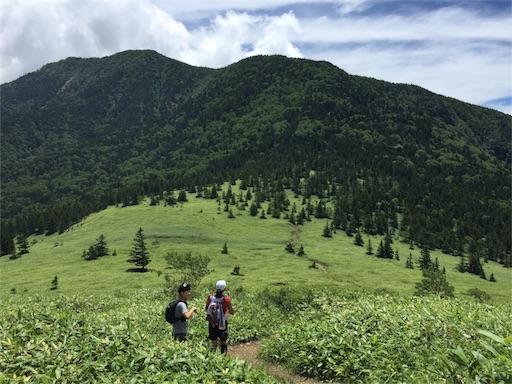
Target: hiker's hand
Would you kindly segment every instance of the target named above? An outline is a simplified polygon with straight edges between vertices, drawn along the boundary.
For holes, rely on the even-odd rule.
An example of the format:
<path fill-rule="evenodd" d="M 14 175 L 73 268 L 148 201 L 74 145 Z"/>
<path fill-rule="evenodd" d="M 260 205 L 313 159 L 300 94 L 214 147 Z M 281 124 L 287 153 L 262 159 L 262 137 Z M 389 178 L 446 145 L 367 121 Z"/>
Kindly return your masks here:
<path fill-rule="evenodd" d="M 191 308 L 192 313 L 196 312 L 197 308 L 196 306 L 195 306 Z"/>

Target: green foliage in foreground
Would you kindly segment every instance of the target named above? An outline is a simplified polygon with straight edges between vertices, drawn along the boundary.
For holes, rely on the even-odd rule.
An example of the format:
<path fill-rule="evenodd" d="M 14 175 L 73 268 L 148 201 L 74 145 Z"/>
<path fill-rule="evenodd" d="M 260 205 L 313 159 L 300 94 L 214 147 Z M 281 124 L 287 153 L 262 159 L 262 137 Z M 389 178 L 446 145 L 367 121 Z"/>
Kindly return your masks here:
<path fill-rule="evenodd" d="M 5 301 L 0 316 L 0 383 L 32 382 L 43 383 L 57 382 L 62 383 L 83 383 L 87 382 L 112 383 L 219 383 L 245 382 L 274 383 L 275 379 L 259 371 L 253 370 L 241 361 L 209 352 L 209 346 L 206 340 L 207 333 L 206 322 L 202 316 L 197 316 L 192 320 L 190 341 L 180 344 L 172 340 L 171 327 L 165 322 L 163 313 L 166 303 L 165 298 L 155 291 L 143 290 L 131 297 L 71 297 L 61 296 L 52 298 L 40 296 L 22 299 L 14 298 Z M 232 340 L 237 341 L 245 335 L 251 338 L 259 335 L 258 329 L 244 330 L 249 323 L 247 316 L 256 316 L 251 310 L 241 311 L 238 322 L 233 320 L 236 331 Z"/>
<path fill-rule="evenodd" d="M 261 353 L 263 357 L 282 363 L 297 373 L 337 382 L 360 383 L 510 383 L 512 379 L 512 307 L 494 307 L 461 300 L 418 297 L 402 298 L 385 296 L 331 297 L 314 297 L 313 302 L 303 307 L 295 322 L 283 325 L 263 346 Z"/>
<path fill-rule="evenodd" d="M 512 308 L 508 306 L 493 306 L 455 299 L 411 298 L 365 295 L 313 295 L 308 291 L 275 289 L 256 294 L 244 293 L 242 289 L 231 293 L 236 313 L 230 319 L 230 344 L 264 338 L 261 356 L 276 362 L 280 362 L 297 372 L 322 379 L 353 383 L 419 383 L 436 382 L 461 383 L 480 382 L 491 383 L 510 382 L 512 369 Z M 145 383 L 274 383 L 278 380 L 261 371 L 255 370 L 239 359 L 209 352 L 206 322 L 203 316 L 198 315 L 191 319 L 189 341 L 183 344 L 173 342 L 170 327 L 164 320 L 163 313 L 167 300 L 160 291 L 146 289 L 129 296 L 13 296 L 3 302 L 3 310 L 0 314 L 0 382 L 76 383 L 80 382 Z M 196 295 L 189 303 L 202 308 L 207 291 Z"/>

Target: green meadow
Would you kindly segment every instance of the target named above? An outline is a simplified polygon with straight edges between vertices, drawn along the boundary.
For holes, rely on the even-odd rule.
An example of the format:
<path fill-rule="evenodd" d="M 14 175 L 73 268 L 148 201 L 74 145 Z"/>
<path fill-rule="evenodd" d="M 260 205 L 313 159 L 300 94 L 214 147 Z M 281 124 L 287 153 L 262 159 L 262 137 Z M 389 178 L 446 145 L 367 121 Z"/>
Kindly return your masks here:
<path fill-rule="evenodd" d="M 311 378 L 312 382 L 387 383 L 505 383 L 511 380 L 512 359 L 511 298 L 511 270 L 493 262 L 484 264 L 486 276 L 494 275 L 496 283 L 456 271 L 459 258 L 432 251 L 431 258 L 437 258 L 455 292 L 456 298 L 414 297 L 415 286 L 422 278 L 419 268 L 407 269 L 405 264 L 410 252 L 417 261 L 421 251 L 395 240 L 392 248 L 399 253 L 400 260 L 382 259 L 366 254 L 366 248 L 354 245 L 354 238 L 339 230 L 330 239 L 322 236 L 326 220 L 313 219 L 295 227 L 285 218 L 251 216 L 247 206 L 231 207 L 235 218 L 229 218 L 224 203 L 188 195 L 188 202 L 174 206 L 150 205 L 149 198 L 134 206 L 111 207 L 90 216 L 63 233 L 29 238 L 30 252 L 17 259 L 0 258 L 2 311 L 0 320 L 0 383 L 36 382 L 41 383 L 263 383 L 294 382 L 290 378 L 273 376 L 233 354 L 226 356 L 210 351 L 204 317 L 196 316 L 190 320 L 189 341 L 182 344 L 173 341 L 162 313 L 170 298 L 165 293 L 165 274 L 178 273 L 168 267 L 165 257 L 170 252 L 206 255 L 210 258 L 209 273 L 193 291 L 189 304 L 201 307 L 217 279 L 226 279 L 236 312 L 230 320 L 230 346 L 260 339 L 259 358 L 281 365 L 290 372 Z M 150 259 L 147 272 L 129 272 L 133 265 L 127 262 L 138 228 L 143 229 Z M 81 256 L 101 235 L 105 236 L 110 255 L 88 262 Z M 303 245 L 305 253 L 301 257 L 284 249 L 291 240 L 296 249 Z M 472 288 L 485 293 L 490 298 L 484 303 L 468 293 Z M 302 201 L 289 193 L 290 202 L 300 209 Z M 372 237 L 373 250 L 377 249 L 380 238 Z M 57 289 L 51 289 L 56 276 L 58 281 Z M 239 275 L 232 274 L 235 267 L 239 267 Z M 229 253 L 221 253 L 225 243 Z"/>
<path fill-rule="evenodd" d="M 143 288 L 164 288 L 164 273 L 170 273 L 164 256 L 173 251 L 207 255 L 211 260 L 209 265 L 210 273 L 201 281 L 204 288 L 213 286 L 216 279 L 226 279 L 230 287 L 260 292 L 265 287 L 313 288 L 347 292 L 358 291 L 413 295 L 416 283 L 422 278 L 419 268 L 405 269 L 406 258 L 411 254 L 415 264 L 420 255 L 420 248 L 411 249 L 397 238 L 392 246 L 394 251 L 398 250 L 400 260 L 379 258 L 366 255 L 366 244 L 370 239 L 375 253 L 381 238 L 363 236 L 365 245 L 361 247 L 353 244 L 355 239 L 338 230 L 331 238 L 321 236 L 327 220 L 314 218 L 295 228 L 286 218 L 251 216 L 247 206 L 230 206 L 235 217 L 230 219 L 224 209 L 226 203 L 197 197 L 188 193 L 188 202 L 170 206 L 160 204 L 151 206 L 148 198 L 137 205 L 125 207 L 113 206 L 91 215 L 62 234 L 31 236 L 29 253 L 13 261 L 8 256 L 0 258 L 0 295 L 45 293 L 86 294 L 92 295 L 134 291 Z M 469 289 L 477 289 L 490 295 L 490 303 L 510 303 L 512 298 L 512 270 L 492 262 L 483 264 L 487 279 L 493 273 L 496 283 L 467 273 L 461 274 L 456 269 L 460 259 L 434 250 L 431 254 L 432 261 L 438 258 L 441 268 L 445 268 L 448 283 L 455 287 L 455 297 L 466 297 Z M 151 261 L 147 273 L 127 272 L 132 265 L 126 261 L 133 246 L 135 234 L 139 228 L 143 229 Z M 96 242 L 100 235 L 104 235 L 109 249 L 109 256 L 86 262 L 81 254 Z M 302 244 L 305 254 L 301 257 L 284 250 L 289 241 L 294 241 L 296 251 Z M 289 192 L 289 199 L 300 211 L 303 198 L 296 198 Z M 58 277 L 58 290 L 50 291 L 54 277 Z M 235 267 L 239 267 L 240 275 L 231 275 Z M 228 249 L 227 255 L 221 252 L 225 243 Z M 227 191 L 228 185 L 224 183 L 222 191 Z M 233 186 L 233 193 L 239 193 L 237 187 Z"/>

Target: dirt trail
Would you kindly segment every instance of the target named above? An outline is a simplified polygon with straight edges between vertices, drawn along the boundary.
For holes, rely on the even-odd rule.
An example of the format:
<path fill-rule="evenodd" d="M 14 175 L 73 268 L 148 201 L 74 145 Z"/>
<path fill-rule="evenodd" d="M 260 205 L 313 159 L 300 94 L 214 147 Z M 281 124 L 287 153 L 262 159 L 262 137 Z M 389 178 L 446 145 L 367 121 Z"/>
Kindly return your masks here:
<path fill-rule="evenodd" d="M 251 341 L 253 342 L 242 343 L 229 347 L 228 353 L 231 357 L 235 357 L 242 359 L 251 364 L 253 368 L 262 368 L 269 374 L 279 379 L 292 383 L 317 384 L 322 382 L 291 373 L 284 367 L 280 365 L 270 363 L 258 358 L 257 353 L 262 341 Z"/>
<path fill-rule="evenodd" d="M 291 244 L 295 246 L 300 234 L 299 228 L 297 224 L 294 224 L 294 229 L 292 238 L 290 240 Z M 320 263 L 315 261 L 315 262 L 314 266 L 322 271 L 322 272 L 326 274 L 329 279 L 334 280 L 334 278 L 330 275 L 326 266 Z M 312 261 L 313 260 L 307 257 L 306 256 L 306 260 L 308 260 Z"/>

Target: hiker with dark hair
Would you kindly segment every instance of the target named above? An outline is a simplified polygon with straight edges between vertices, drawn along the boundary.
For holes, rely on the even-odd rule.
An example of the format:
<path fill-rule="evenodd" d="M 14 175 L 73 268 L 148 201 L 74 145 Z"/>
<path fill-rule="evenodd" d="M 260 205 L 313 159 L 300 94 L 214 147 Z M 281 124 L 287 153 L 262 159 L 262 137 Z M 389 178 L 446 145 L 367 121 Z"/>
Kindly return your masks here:
<path fill-rule="evenodd" d="M 216 351 L 219 339 L 220 341 L 221 349 L 221 353 L 227 354 L 228 324 L 228 316 L 234 314 L 234 312 L 231 301 L 228 295 L 224 293 L 226 286 L 226 280 L 219 280 L 216 284 L 216 293 L 208 296 L 206 303 L 206 308 L 207 318 L 209 325 L 209 338 L 212 342 L 212 351 Z"/>
<path fill-rule="evenodd" d="M 175 340 L 179 340 L 180 342 L 185 341 L 187 336 L 188 328 L 187 320 L 191 318 L 198 308 L 194 306 L 188 311 L 187 304 L 187 300 L 191 295 L 191 287 L 189 283 L 184 283 L 179 286 L 178 290 L 179 298 L 176 304 L 172 315 L 176 320 L 172 322 L 173 328 L 173 335 Z"/>

